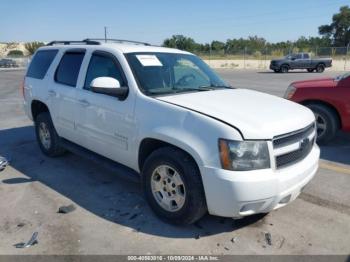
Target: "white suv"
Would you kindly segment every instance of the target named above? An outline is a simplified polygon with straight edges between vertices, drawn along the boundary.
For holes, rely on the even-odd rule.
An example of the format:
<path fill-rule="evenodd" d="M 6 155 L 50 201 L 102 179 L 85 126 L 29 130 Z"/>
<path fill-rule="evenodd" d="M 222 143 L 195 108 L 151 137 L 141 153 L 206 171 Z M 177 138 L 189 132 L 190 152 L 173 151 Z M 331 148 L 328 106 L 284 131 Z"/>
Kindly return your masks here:
<path fill-rule="evenodd" d="M 315 142 L 315 119 L 313 113 L 307 108 L 290 101 L 263 93 L 230 87 L 199 58 L 191 53 L 137 42 L 114 40 L 103 41 L 87 39 L 82 41 L 56 41 L 38 49 L 29 65 L 23 86 L 26 114 L 34 121 L 38 143 L 43 153 L 49 156 L 57 156 L 63 154 L 67 148 L 103 157 L 114 163 L 128 174 L 137 174 L 142 183 L 146 198 L 154 212 L 168 222 L 180 224 L 193 223 L 207 213 L 227 217 L 238 217 L 267 212 L 285 205 L 294 200 L 317 171 L 320 151 Z"/>

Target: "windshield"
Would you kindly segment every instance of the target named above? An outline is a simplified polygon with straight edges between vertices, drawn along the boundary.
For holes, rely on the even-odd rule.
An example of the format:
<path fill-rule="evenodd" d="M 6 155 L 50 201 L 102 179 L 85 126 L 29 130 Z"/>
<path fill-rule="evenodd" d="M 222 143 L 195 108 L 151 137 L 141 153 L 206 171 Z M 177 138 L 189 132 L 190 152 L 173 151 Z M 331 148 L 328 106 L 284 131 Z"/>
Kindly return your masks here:
<path fill-rule="evenodd" d="M 348 77 L 350 77 L 350 72 L 347 72 L 347 73 L 340 75 L 336 77 L 335 76 L 335 81 L 339 81 Z"/>
<path fill-rule="evenodd" d="M 147 95 L 162 95 L 187 92 L 193 92 L 206 91 L 226 88 L 230 88 L 223 80 L 210 69 L 208 65 L 195 55 L 172 53 L 148 53 L 130 53 L 126 54 L 127 59 L 132 69 L 142 91 Z"/>

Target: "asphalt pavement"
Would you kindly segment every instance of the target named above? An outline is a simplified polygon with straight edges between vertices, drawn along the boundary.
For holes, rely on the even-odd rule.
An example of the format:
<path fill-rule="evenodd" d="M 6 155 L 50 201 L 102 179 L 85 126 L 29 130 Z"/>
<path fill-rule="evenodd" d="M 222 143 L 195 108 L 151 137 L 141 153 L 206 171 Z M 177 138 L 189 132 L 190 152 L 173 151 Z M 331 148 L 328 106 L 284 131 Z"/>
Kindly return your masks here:
<path fill-rule="evenodd" d="M 207 215 L 195 225 L 180 227 L 166 224 L 154 216 L 144 199 L 139 185 L 121 179 L 110 171 L 72 153 L 59 158 L 47 158 L 40 151 L 36 143 L 32 124 L 23 113 L 19 87 L 23 77 L 23 71 L 0 71 L 0 155 L 10 159 L 10 165 L 0 175 L 0 254 L 204 254 L 211 255 L 231 254 L 350 254 L 350 142 L 349 135 L 340 133 L 334 142 L 327 146 L 321 148 L 322 156 L 318 173 L 298 199 L 285 207 L 265 215 L 253 216 L 238 220 Z M 248 70 L 218 70 L 219 74 L 235 87 L 248 88 L 281 96 L 290 83 L 297 80 L 337 75 L 338 71 L 321 74 L 297 72 L 286 74 L 278 74 Z M 15 248 L 15 244 L 28 241 L 34 232 L 38 232 L 38 243 L 32 247 L 21 249 Z M 75 209 L 66 214 L 58 213 L 59 207 L 74 204 Z M 266 239 L 266 233 L 271 233 L 271 244 Z"/>

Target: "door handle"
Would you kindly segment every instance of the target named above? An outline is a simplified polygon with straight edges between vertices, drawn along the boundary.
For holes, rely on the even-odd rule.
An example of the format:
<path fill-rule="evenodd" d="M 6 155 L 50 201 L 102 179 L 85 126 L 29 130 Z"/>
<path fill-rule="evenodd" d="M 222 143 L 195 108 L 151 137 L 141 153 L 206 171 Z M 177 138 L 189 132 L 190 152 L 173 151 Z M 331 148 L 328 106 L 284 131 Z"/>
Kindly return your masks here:
<path fill-rule="evenodd" d="M 56 96 L 56 92 L 53 90 L 49 90 L 48 92 L 49 96 Z"/>
<path fill-rule="evenodd" d="M 83 99 L 82 100 L 78 100 L 79 104 L 85 107 L 89 106 L 90 104 L 87 100 Z"/>

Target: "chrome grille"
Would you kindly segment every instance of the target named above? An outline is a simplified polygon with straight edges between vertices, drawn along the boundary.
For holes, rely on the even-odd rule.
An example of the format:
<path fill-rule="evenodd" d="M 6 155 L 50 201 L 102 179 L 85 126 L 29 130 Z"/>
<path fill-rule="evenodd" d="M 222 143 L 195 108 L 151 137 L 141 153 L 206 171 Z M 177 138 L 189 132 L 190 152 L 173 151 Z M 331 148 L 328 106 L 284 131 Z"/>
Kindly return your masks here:
<path fill-rule="evenodd" d="M 275 154 L 276 169 L 278 169 L 298 162 L 305 158 L 311 151 L 315 141 L 316 135 L 316 130 L 314 123 L 300 130 L 282 135 L 276 136 L 273 140 L 273 146 Z M 288 148 L 291 146 L 291 149 Z M 277 153 L 282 152 L 284 153 Z"/>

